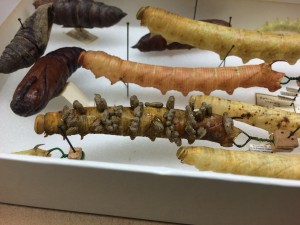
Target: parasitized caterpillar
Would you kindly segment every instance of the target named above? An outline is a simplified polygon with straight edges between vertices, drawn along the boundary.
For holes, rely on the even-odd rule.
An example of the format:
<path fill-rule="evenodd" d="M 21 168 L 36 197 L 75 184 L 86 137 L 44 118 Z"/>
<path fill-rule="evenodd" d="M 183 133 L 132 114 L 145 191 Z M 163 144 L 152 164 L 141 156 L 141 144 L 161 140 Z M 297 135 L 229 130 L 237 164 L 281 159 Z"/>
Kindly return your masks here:
<path fill-rule="evenodd" d="M 52 8 L 51 4 L 47 4 L 40 7 L 28 18 L 26 20 L 10 43 L 6 46 L 0 58 L 0 73 L 11 73 L 20 69 L 31 66 L 39 57 L 43 55 L 47 46 L 49 38 L 53 20 L 52 15 Z"/>
<path fill-rule="evenodd" d="M 254 58 L 259 58 L 268 62 L 272 62 L 276 60 L 285 60 L 292 64 L 293 64 L 299 59 L 300 51 L 300 34 L 277 34 L 273 33 L 239 29 L 212 24 L 194 20 L 174 14 L 165 10 L 148 6 L 140 9 L 137 14 L 137 19 L 141 20 L 141 25 L 147 26 L 152 34 L 160 34 L 169 42 L 178 42 L 184 44 L 188 44 L 204 50 L 210 50 L 220 54 L 221 59 L 225 57 L 230 49 L 234 46 L 229 55 L 234 55 L 239 57 L 246 62 Z"/>
<path fill-rule="evenodd" d="M 75 47 L 64 47 L 66 48 L 61 48 L 49 53 L 45 56 L 40 58 L 28 72 L 17 87 L 10 105 L 12 111 L 18 115 L 25 116 L 30 116 L 40 111 L 47 105 L 50 100 L 60 94 L 66 84 L 67 80 L 71 75 L 74 72 L 81 66 L 77 64 L 78 56 L 83 49 Z"/>
<path fill-rule="evenodd" d="M 68 27 L 90 28 L 97 27 L 101 28 L 104 27 L 109 27 L 119 22 L 123 17 L 127 15 L 120 9 L 116 7 L 105 4 L 100 2 L 96 2 L 92 0 L 53 0 L 53 5 L 54 23 Z"/>
<path fill-rule="evenodd" d="M 203 171 L 207 170 L 216 172 L 237 174 L 244 175 L 268 177 L 291 179 L 300 179 L 300 155 L 289 155 L 264 153 L 239 151 L 235 150 L 227 150 L 215 148 L 203 147 L 186 147 L 180 147 L 177 153 L 177 158 L 186 164 L 192 165 Z"/>
<path fill-rule="evenodd" d="M 279 72 L 273 71 L 270 64 L 266 63 L 258 65 L 251 65 L 236 67 L 206 68 L 180 68 L 173 67 L 157 66 L 126 61 L 114 56 L 111 56 L 101 51 L 87 51 L 81 53 L 78 61 L 84 68 L 89 69 L 95 74 L 96 78 L 103 76 L 107 77 L 112 83 L 122 80 L 124 82 L 137 84 L 144 87 L 153 87 L 158 89 L 164 94 L 170 90 L 176 90 L 185 95 L 194 90 L 201 91 L 208 94 L 215 90 L 223 90 L 231 94 L 237 87 L 245 87 L 243 88 L 258 86 L 268 88 L 271 92 L 281 88 L 280 81 L 284 74 Z"/>
<path fill-rule="evenodd" d="M 219 143 L 223 146 L 228 147 L 233 145 L 233 140 L 240 134 L 240 130 L 233 126 L 232 119 L 227 116 L 227 114 L 221 115 L 213 114 L 210 105 L 203 103 L 199 109 L 195 109 L 192 101 L 187 105 L 184 110 L 174 109 L 174 104 L 175 100 L 173 96 L 169 97 L 165 107 L 160 103 L 141 103 L 135 95 L 130 98 L 130 107 L 116 106 L 108 107 L 106 101 L 100 95 L 96 95 L 95 98 L 96 107 L 84 107 L 77 100 L 73 104 L 73 110 L 66 107 L 61 111 L 57 112 L 50 112 L 36 117 L 34 128 L 37 134 L 41 134 L 45 133 L 45 135 L 60 134 L 59 126 L 65 130 L 66 135 L 72 135 L 79 134 L 83 137 L 88 134 L 105 134 L 125 136 L 130 136 L 132 140 L 137 136 L 149 137 L 153 141 L 157 138 L 167 138 L 178 146 L 182 144 L 181 139 L 187 139 L 190 144 L 197 140 L 207 140 Z"/>
<path fill-rule="evenodd" d="M 150 33 L 149 33 L 140 38 L 140 40 L 131 48 L 136 48 L 140 50 L 141 52 L 158 51 L 162 51 L 167 49 L 169 50 L 186 49 L 190 49 L 194 48 L 193 46 L 185 44 L 177 43 L 179 42 L 168 43 L 166 39 L 160 35 L 154 35 Z M 232 25 L 228 22 L 222 20 L 214 19 L 210 19 L 206 20 L 202 20 L 200 21 L 208 22 L 225 26 L 230 26 Z"/>
<path fill-rule="evenodd" d="M 300 139 L 300 134 L 297 128 L 300 127 L 300 115 L 296 113 L 287 112 L 282 110 L 277 109 L 267 108 L 242 102 L 224 99 L 211 96 L 207 96 L 195 95 L 191 96 L 191 100 L 195 102 L 195 107 L 199 107 L 203 102 L 205 102 L 212 105 L 213 112 L 217 114 L 221 114 L 225 112 L 231 117 L 237 120 L 248 124 L 257 127 L 261 128 L 268 131 L 269 133 L 273 133 L 274 131 L 279 129 L 293 131 L 298 131 L 294 134 Z"/>

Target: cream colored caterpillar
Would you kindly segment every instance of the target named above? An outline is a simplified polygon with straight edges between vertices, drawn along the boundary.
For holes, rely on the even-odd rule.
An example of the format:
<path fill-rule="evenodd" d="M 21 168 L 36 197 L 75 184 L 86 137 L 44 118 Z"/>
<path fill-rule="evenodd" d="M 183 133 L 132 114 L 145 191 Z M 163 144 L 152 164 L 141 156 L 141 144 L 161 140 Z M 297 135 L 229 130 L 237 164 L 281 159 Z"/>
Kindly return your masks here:
<path fill-rule="evenodd" d="M 300 155 L 289 155 L 264 153 L 229 150 L 205 147 L 180 147 L 177 153 L 177 156 L 183 163 L 192 165 L 203 171 L 210 171 L 235 174 L 257 176 L 277 178 L 296 179 L 300 180 Z"/>
<path fill-rule="evenodd" d="M 246 62 L 254 58 L 259 58 L 268 62 L 272 62 L 275 60 L 285 60 L 292 64 L 294 64 L 300 57 L 300 34 L 279 34 L 250 30 L 239 29 L 231 27 L 227 27 L 194 20 L 174 14 L 165 10 L 148 6 L 140 9 L 137 14 L 137 19 L 141 20 L 141 25 L 147 26 L 152 34 L 161 34 L 169 43 L 176 42 L 184 44 L 188 44 L 201 49 L 214 51 L 219 54 L 221 58 L 225 57 L 230 49 L 235 46 L 228 54 L 240 57 L 245 62 Z"/>

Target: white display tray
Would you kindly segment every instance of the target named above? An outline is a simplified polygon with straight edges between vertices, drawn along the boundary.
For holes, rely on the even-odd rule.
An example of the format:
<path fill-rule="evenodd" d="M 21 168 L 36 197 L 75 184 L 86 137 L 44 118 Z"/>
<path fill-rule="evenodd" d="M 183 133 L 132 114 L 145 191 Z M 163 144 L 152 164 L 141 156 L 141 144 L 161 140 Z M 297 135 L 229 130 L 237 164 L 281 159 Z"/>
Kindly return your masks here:
<path fill-rule="evenodd" d="M 73 161 L 65 159 L 33 157 L 9 154 L 13 152 L 29 149 L 38 144 L 44 144 L 43 149 L 58 147 L 68 151 L 68 144 L 58 135 L 44 137 L 35 133 L 33 129 L 35 116 L 25 118 L 15 115 L 9 107 L 15 88 L 29 69 L 23 69 L 9 75 L 1 74 L 0 83 L 1 120 L 0 125 L 0 202 L 55 209 L 138 218 L 189 224 L 294 224 L 300 220 L 299 207 L 300 181 L 254 177 L 210 172 L 201 172 L 190 166 L 181 164 L 175 155 L 178 147 L 167 140 L 157 139 L 154 143 L 147 138 L 137 138 L 132 142 L 129 137 L 122 137 L 103 135 L 88 135 L 82 140 L 78 135 L 70 137 L 72 144 L 83 148 L 86 154 L 86 161 Z M 130 22 L 130 46 L 134 45 L 142 35 L 148 32 L 146 27 L 139 27 L 139 23 L 135 18 L 135 14 L 141 6 L 150 5 L 161 7 L 185 16 L 193 17 L 195 1 L 178 0 L 150 1 L 102 1 L 119 7 L 128 14 L 121 22 L 111 28 L 87 30 L 99 38 L 91 44 L 84 44 L 65 35 L 72 28 L 63 28 L 54 24 L 46 52 L 67 46 L 75 46 L 90 50 L 101 50 L 113 55 L 126 59 L 127 28 L 125 23 Z M 214 1 L 198 1 L 197 19 L 213 18 L 227 20 L 231 15 L 235 27 L 255 28 L 267 21 L 277 18 L 296 18 L 300 10 L 300 4 L 291 4 L 255 1 L 212 0 Z M 216 67 L 222 62 L 216 53 L 194 49 L 188 50 L 142 53 L 135 49 L 130 49 L 129 59 L 133 61 L 159 65 L 193 67 Z M 126 95 L 126 89 L 122 81 L 112 85 L 106 78 L 96 79 L 91 72 L 81 68 L 68 80 L 78 86 L 88 99 L 93 99 L 95 92 L 107 99 L 109 105 L 129 105 L 129 100 Z M 26 18 L 34 10 L 30 0 L 20 2 L 11 14 L 2 23 L 0 28 L 1 36 L 0 50 L 2 51 L 14 35 L 19 27 L 17 18 Z M 136 94 L 141 101 L 161 101 L 165 103 L 171 94 L 176 98 L 175 107 L 183 109 L 188 102 L 189 96 L 203 93 L 194 91 L 185 97 L 180 92 L 170 91 L 163 96 L 158 89 L 150 88 L 143 88 L 130 83 L 130 95 Z M 222 91 L 214 91 L 211 95 L 230 99 L 254 103 L 255 92 L 270 93 L 264 88 L 238 88 L 231 96 Z M 284 72 L 291 76 L 300 76 L 300 63 L 292 65 L 282 62 L 274 64 L 273 69 Z M 57 97 L 51 101 L 41 113 L 61 110 L 63 106 L 70 103 L 63 97 Z M 234 124 L 252 135 L 267 138 L 268 132 L 240 123 Z M 234 57 L 228 57 L 225 65 L 242 65 L 241 59 Z M 197 141 L 192 145 L 221 146 L 207 141 Z M 247 64 L 256 64 L 263 61 L 255 58 Z M 0 3 L 1 8 L 7 6 Z M 187 141 L 183 141 L 183 145 L 187 145 Z"/>

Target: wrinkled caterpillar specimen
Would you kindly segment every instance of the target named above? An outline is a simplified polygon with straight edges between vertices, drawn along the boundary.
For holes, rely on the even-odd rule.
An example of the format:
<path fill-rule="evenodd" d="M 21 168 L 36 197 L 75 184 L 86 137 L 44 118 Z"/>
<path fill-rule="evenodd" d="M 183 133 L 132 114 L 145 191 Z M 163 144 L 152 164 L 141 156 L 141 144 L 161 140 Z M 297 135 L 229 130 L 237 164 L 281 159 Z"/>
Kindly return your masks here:
<path fill-rule="evenodd" d="M 28 18 L 26 20 L 10 43 L 5 48 L 0 58 L 0 73 L 11 73 L 20 69 L 28 67 L 32 65 L 39 57 L 43 55 L 47 46 L 49 38 L 53 20 L 51 11 L 52 9 L 51 4 L 47 4 L 40 7 Z"/>
<path fill-rule="evenodd" d="M 34 129 L 39 134 L 51 135 L 61 133 L 57 126 L 60 125 L 65 130 L 67 135 L 81 134 L 81 138 L 90 133 L 129 136 L 132 140 L 138 136 L 148 137 L 153 141 L 157 138 L 167 138 L 172 142 L 179 146 L 182 144 L 181 139 L 187 139 L 190 144 L 197 140 L 208 140 L 219 143 L 223 146 L 227 147 L 232 146 L 234 139 L 240 134 L 240 130 L 232 125 L 226 128 L 224 124 L 232 119 L 216 114 L 212 114 L 210 106 L 204 104 L 199 109 L 195 109 L 191 101 L 185 110 L 174 109 L 174 97 L 170 97 L 165 107 L 162 107 L 156 103 L 150 106 L 146 106 L 133 95 L 130 99 L 130 107 L 117 106 L 111 107 L 107 107 L 104 99 L 99 95 L 95 96 L 96 107 L 84 107 L 78 102 L 73 102 L 74 110 L 66 107 L 61 111 L 57 112 L 50 112 L 36 117 Z"/>
<path fill-rule="evenodd" d="M 119 22 L 123 17 L 127 15 L 120 9 L 116 7 L 107 5 L 100 2 L 96 2 L 92 0 L 54 0 L 53 7 L 54 7 L 53 11 L 54 17 L 54 23 L 68 27 L 90 28 L 97 27 L 101 28 L 104 27 L 109 27 Z"/>
<path fill-rule="evenodd" d="M 188 44 L 200 49 L 213 51 L 219 54 L 221 58 L 225 57 L 230 49 L 235 46 L 230 52 L 230 55 L 234 55 L 239 57 L 245 62 L 246 62 L 254 58 L 259 58 L 269 63 L 276 60 L 285 60 L 292 64 L 293 64 L 299 59 L 300 51 L 300 34 L 295 34 L 291 35 L 287 34 L 277 34 L 273 33 L 239 29 L 217 25 L 200 21 L 197 21 L 168 12 L 162 9 L 147 6 L 140 9 L 137 14 L 137 19 L 141 20 L 141 25 L 147 26 L 152 34 L 161 34 L 168 42 L 178 42 L 184 44 Z"/>
<path fill-rule="evenodd" d="M 290 18 L 284 19 L 286 20 L 281 20 L 277 18 L 277 19 L 271 22 L 267 22 L 262 26 L 257 29 L 258 30 L 264 32 L 268 32 L 285 33 L 300 33 L 300 19 L 292 20 Z"/>
<path fill-rule="evenodd" d="M 248 124 L 257 127 L 261 128 L 268 131 L 269 133 L 273 133 L 274 131 L 279 129 L 284 130 L 295 131 L 300 125 L 300 115 L 296 113 L 287 112 L 279 109 L 273 109 L 242 102 L 224 99 L 216 97 L 195 95 L 190 97 L 195 103 L 195 107 L 199 107 L 202 103 L 202 102 L 206 102 L 207 104 L 211 104 L 213 109 L 213 113 L 220 114 L 224 113 L 224 112 L 228 113 L 228 116 L 237 120 Z M 294 134 L 300 139 L 300 133 L 299 131 Z"/>
<path fill-rule="evenodd" d="M 300 179 L 300 155 L 290 155 L 276 154 L 253 152 L 248 152 L 233 150 L 228 150 L 205 147 L 181 147 L 177 152 L 177 156 L 183 163 L 194 166 L 202 171 L 210 171 L 243 175 L 290 179 Z"/>
<path fill-rule="evenodd" d="M 215 90 L 223 90 L 230 94 L 238 87 L 244 87 L 244 88 L 257 86 L 267 88 L 271 91 L 278 90 L 281 86 L 280 81 L 284 74 L 279 72 L 273 71 L 270 64 L 251 65 L 236 67 L 206 68 L 182 68 L 159 66 L 137 63 L 123 60 L 117 57 L 108 55 L 104 52 L 98 51 L 85 51 L 87 52 L 82 52 L 79 58 L 79 64 L 85 68 L 90 70 L 95 74 L 96 78 L 104 76 L 114 83 L 121 80 L 128 83 L 134 83 L 144 87 L 153 87 L 158 89 L 164 94 L 170 90 L 175 90 L 179 91 L 185 96 L 190 92 L 195 90 L 205 92 L 203 93 L 208 94 Z"/>
<path fill-rule="evenodd" d="M 14 93 L 10 106 L 13 112 L 21 116 L 30 116 L 40 111 L 47 105 L 50 100 L 60 94 L 65 86 L 67 79 L 81 66 L 76 62 L 80 53 L 85 50 L 75 47 L 64 47 L 66 48 L 61 48 L 49 53 L 45 56 L 40 58 L 29 71 L 17 87 Z"/>
<path fill-rule="evenodd" d="M 171 50 L 186 49 L 190 49 L 194 48 L 193 46 L 185 44 L 177 43 L 179 42 L 168 43 L 166 39 L 163 36 L 159 35 L 153 35 L 149 33 L 140 38 L 140 40 L 131 48 L 136 48 L 140 50 L 142 52 L 156 51 Z M 225 26 L 231 26 L 231 24 L 225 21 L 216 19 L 210 19 L 208 20 L 202 20 L 200 21 L 208 22 Z"/>

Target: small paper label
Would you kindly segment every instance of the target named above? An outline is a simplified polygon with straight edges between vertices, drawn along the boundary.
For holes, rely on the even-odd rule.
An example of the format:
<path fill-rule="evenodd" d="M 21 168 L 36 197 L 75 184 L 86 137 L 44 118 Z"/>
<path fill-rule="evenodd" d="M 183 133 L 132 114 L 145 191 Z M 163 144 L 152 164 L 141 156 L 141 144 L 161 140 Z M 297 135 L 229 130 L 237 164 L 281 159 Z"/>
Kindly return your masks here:
<path fill-rule="evenodd" d="M 76 28 L 66 33 L 69 36 L 77 40 L 86 44 L 88 44 L 96 40 L 98 37 L 92 34 L 86 30 L 84 29 Z"/>
<path fill-rule="evenodd" d="M 298 112 L 299 108 L 294 106 L 294 100 L 277 96 L 269 95 L 260 93 L 256 93 L 256 104 L 260 106 L 267 107 L 275 108 L 279 108 L 279 109 L 291 112 Z"/>
<path fill-rule="evenodd" d="M 263 152 L 272 152 L 272 146 L 270 145 L 260 145 L 251 144 L 249 145 L 249 149 L 250 151 Z"/>

